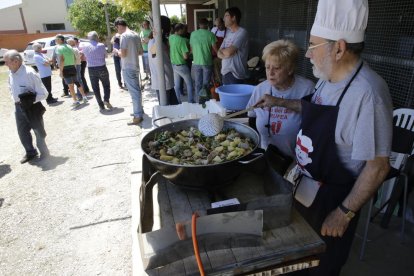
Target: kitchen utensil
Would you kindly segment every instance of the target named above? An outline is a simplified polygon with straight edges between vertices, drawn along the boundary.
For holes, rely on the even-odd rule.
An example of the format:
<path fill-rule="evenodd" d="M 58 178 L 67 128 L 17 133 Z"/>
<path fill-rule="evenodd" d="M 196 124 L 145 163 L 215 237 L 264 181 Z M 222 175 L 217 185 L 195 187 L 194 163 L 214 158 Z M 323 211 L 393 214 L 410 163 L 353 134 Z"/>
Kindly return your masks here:
<path fill-rule="evenodd" d="M 203 135 L 208 136 L 214 136 L 218 134 L 222 129 L 223 128 L 224 120 L 227 119 L 243 114 L 254 109 L 255 107 L 253 106 L 246 109 L 227 115 L 223 117 L 216 113 L 211 113 L 207 114 L 200 118 L 198 126 L 198 128 Z"/>

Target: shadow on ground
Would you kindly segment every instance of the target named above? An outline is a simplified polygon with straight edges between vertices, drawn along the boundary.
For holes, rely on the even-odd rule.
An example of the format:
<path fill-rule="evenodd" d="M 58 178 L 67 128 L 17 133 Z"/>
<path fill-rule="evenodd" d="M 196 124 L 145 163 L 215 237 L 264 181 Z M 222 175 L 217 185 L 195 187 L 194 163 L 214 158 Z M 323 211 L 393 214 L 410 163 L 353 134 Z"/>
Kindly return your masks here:
<path fill-rule="evenodd" d="M 132 216 L 127 216 L 125 217 L 117 218 L 104 220 L 102 221 L 91 223 L 84 225 L 76 226 L 68 228 L 71 230 L 79 229 L 91 226 L 98 225 L 104 223 L 119 221 L 123 220 L 127 220 L 132 218 Z"/>
<path fill-rule="evenodd" d="M 65 163 L 69 158 L 67 157 L 63 157 L 50 155 L 49 157 L 34 160 L 30 162 L 30 164 L 41 168 L 43 172 L 44 171 L 47 171 L 55 169 L 56 167 Z"/>
<path fill-rule="evenodd" d="M 6 164 L 2 164 L 1 166 L 0 164 L 0 178 L 1 178 L 7 174 L 11 172 L 11 170 L 10 165 Z"/>
<path fill-rule="evenodd" d="M 57 102 L 49 104 L 47 105 L 50 107 L 58 106 L 64 103 L 64 101 L 60 101 L 58 100 Z"/>

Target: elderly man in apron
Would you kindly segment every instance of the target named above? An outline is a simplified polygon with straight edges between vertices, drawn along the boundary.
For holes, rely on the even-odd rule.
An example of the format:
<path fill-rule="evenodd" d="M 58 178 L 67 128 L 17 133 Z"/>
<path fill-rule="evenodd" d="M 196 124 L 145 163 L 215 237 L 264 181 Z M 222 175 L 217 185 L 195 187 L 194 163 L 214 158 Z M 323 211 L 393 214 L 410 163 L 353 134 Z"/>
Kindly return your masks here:
<path fill-rule="evenodd" d="M 320 79 L 315 87 L 314 93 L 299 100 L 287 100 L 266 95 L 257 102 L 259 107 L 284 106 L 302 114 L 302 125 L 296 140 L 296 155 L 297 165 L 292 174 L 298 176 L 295 197 L 295 206 L 325 242 L 327 246 L 326 252 L 320 256 L 321 261 L 319 266 L 302 272 L 301 275 L 339 275 L 342 267 L 347 260 L 356 228 L 360 210 L 376 191 L 385 178 L 389 170 L 389 158 L 392 136 L 392 104 L 387 85 L 383 79 L 368 66 L 360 57 L 364 44 L 364 34 L 368 19 L 368 0 L 333 1 L 329 0 L 320 0 L 306 55 L 313 65 L 313 74 Z"/>

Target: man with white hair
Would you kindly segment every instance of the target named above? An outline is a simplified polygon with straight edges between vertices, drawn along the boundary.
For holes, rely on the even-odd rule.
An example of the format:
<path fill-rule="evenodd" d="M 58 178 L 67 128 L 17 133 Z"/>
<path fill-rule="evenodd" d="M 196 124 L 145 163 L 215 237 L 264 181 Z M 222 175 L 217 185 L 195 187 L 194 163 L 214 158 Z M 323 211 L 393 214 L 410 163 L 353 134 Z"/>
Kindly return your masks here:
<path fill-rule="evenodd" d="M 306 55 L 313 65 L 313 74 L 320 79 L 312 95 L 307 96 L 301 100 L 289 100 L 267 96 L 263 97 L 258 103 L 259 107 L 272 106 L 284 106 L 302 114 L 301 134 L 309 137 L 314 150 L 308 153 L 312 161 L 304 166 L 312 177 L 303 176 L 296 190 L 312 190 L 314 193 L 302 193 L 300 199 L 296 196 L 295 206 L 326 243 L 326 252 L 320 256 L 320 266 L 305 271 L 310 275 L 339 275 L 342 267 L 347 260 L 356 228 L 360 209 L 372 197 L 387 175 L 389 168 L 389 158 L 392 136 L 392 102 L 386 82 L 363 61 L 360 55 L 364 46 L 364 35 L 368 19 L 368 0 L 353 0 L 341 1 L 319 0 L 317 12 L 309 41 L 309 45 Z M 308 186 L 302 185 L 303 179 Z"/>
<path fill-rule="evenodd" d="M 33 139 L 30 131 L 33 130 L 35 134 L 37 147 L 40 152 L 42 158 L 49 156 L 49 151 L 45 141 L 46 133 L 44 128 L 43 115 L 45 110 L 43 106 L 40 102 L 46 98 L 48 93 L 39 76 L 33 69 L 22 64 L 23 59 L 19 53 L 15 50 L 9 50 L 4 55 L 4 61 L 10 72 L 8 82 L 12 98 L 15 104 L 15 115 L 18 134 L 26 153 L 19 163 L 25 163 L 37 157 L 38 153 L 33 144 Z"/>
<path fill-rule="evenodd" d="M 122 74 L 128 90 L 131 96 L 133 107 L 133 120 L 127 123 L 129 125 L 139 125 L 143 120 L 143 111 L 141 91 L 139 82 L 139 55 L 143 55 L 143 51 L 139 35 L 129 29 L 127 23 L 124 19 L 120 17 L 116 19 L 114 24 L 121 36 L 120 43 L 120 48 L 117 52 L 121 59 Z"/>
<path fill-rule="evenodd" d="M 101 111 L 105 111 L 105 106 L 109 109 L 113 108 L 110 102 L 110 84 L 109 73 L 107 69 L 105 60 L 107 56 L 106 48 L 104 44 L 99 42 L 99 37 L 96 31 L 92 31 L 88 33 L 88 38 L 90 41 L 90 43 L 84 45 L 80 48 L 85 56 L 87 61 L 87 64 L 90 80 L 95 97 Z M 100 92 L 99 81 L 101 81 L 104 91 L 104 100 L 102 101 L 101 93 Z"/>
<path fill-rule="evenodd" d="M 48 96 L 46 100 L 47 104 L 52 104 L 57 102 L 57 98 L 53 98 L 52 93 L 52 86 L 51 77 L 52 73 L 51 66 L 51 61 L 41 53 L 42 47 L 43 46 L 39 43 L 34 43 L 32 46 L 35 52 L 34 57 L 34 61 L 38 70 L 41 80 L 48 92 Z"/>

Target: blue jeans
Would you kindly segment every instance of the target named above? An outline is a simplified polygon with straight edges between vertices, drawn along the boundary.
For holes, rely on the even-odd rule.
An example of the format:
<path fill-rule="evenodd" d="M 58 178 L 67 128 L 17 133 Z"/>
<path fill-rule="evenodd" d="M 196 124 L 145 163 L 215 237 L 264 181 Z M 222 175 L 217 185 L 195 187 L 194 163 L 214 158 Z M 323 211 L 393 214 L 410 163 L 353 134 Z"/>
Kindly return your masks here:
<path fill-rule="evenodd" d="M 45 142 L 46 133 L 44 127 L 43 117 L 41 115 L 38 122 L 37 120 L 35 127 L 29 120 L 27 114 L 23 110 L 20 104 L 16 104 L 15 115 L 16 122 L 18 134 L 21 142 L 25 150 L 27 155 L 33 155 L 38 154 L 36 150 L 33 146 L 33 139 L 30 131 L 32 128 L 36 137 L 36 141 L 37 147 L 41 154 L 49 154 L 48 148 Z"/>
<path fill-rule="evenodd" d="M 141 94 L 138 74 L 138 70 L 132 69 L 128 69 L 122 68 L 122 74 L 124 81 L 131 96 L 133 107 L 133 111 L 134 117 L 138 118 L 139 117 L 143 118 L 143 113 L 142 98 Z"/>
<path fill-rule="evenodd" d="M 199 92 L 205 85 L 207 88 L 211 80 L 212 72 L 212 66 L 210 65 L 197 65 L 193 64 L 192 67 L 193 77 L 194 75 L 195 88 L 196 94 L 199 95 Z"/>
<path fill-rule="evenodd" d="M 104 91 L 104 100 L 105 102 L 109 102 L 110 96 L 110 85 L 109 74 L 106 66 L 104 64 L 103 66 L 91 67 L 88 68 L 90 80 L 95 97 L 100 108 L 104 108 L 104 104 L 102 101 L 99 84 L 99 80 L 100 82 L 101 80 Z"/>
<path fill-rule="evenodd" d="M 181 78 L 183 78 L 185 82 L 187 87 L 188 97 L 188 102 L 193 103 L 195 103 L 195 101 L 193 93 L 193 88 L 190 70 L 186 64 L 182 65 L 174 65 L 173 63 L 174 79 L 174 86 L 177 98 L 179 103 L 181 103 L 182 85 Z"/>
<path fill-rule="evenodd" d="M 222 76 L 222 79 L 223 85 L 234 84 L 244 84 L 244 79 L 238 79 L 230 72 Z"/>
<path fill-rule="evenodd" d="M 77 77 L 78 81 L 84 90 L 85 92 L 85 88 L 82 80 L 81 73 L 81 65 L 79 64 L 80 65 L 76 65 Z M 78 98 L 82 98 L 82 96 L 80 92 L 78 86 L 77 89 L 77 94 Z"/>
<path fill-rule="evenodd" d="M 149 74 L 150 72 L 149 64 L 148 51 L 144 51 L 142 57 L 143 68 L 145 73 Z"/>

